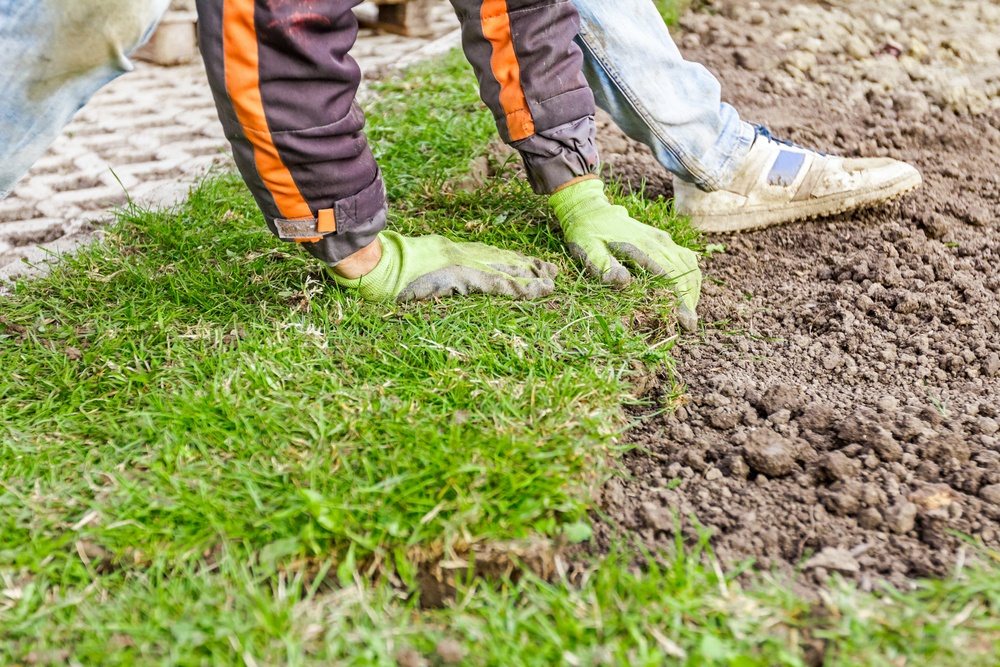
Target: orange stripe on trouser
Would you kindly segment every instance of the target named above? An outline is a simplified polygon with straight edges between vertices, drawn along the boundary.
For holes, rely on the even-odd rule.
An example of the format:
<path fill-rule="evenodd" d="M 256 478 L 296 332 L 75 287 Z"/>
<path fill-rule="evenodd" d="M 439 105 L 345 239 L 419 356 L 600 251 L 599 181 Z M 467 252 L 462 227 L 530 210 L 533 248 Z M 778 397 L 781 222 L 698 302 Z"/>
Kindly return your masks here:
<path fill-rule="evenodd" d="M 277 150 L 268 127 L 260 86 L 258 41 L 254 19 L 254 0 L 224 0 L 223 30 L 226 88 L 245 135 L 253 147 L 257 170 L 282 216 L 290 221 L 313 218 L 312 210 L 303 197 Z"/>
<path fill-rule="evenodd" d="M 512 141 L 518 141 L 532 136 L 535 132 L 534 121 L 521 83 L 520 68 L 514 48 L 510 19 L 506 0 L 484 0 L 481 11 L 481 17 L 484 36 L 493 46 L 491 65 L 493 73 L 500 85 L 500 104 L 506 116 L 508 129 Z"/>

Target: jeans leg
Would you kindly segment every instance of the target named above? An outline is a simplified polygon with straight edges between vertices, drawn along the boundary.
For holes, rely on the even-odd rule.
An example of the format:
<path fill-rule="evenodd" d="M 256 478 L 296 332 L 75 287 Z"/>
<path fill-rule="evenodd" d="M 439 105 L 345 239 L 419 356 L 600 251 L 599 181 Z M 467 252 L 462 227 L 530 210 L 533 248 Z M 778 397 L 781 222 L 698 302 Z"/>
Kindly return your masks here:
<path fill-rule="evenodd" d="M 673 41 L 660 15 L 650 0 L 573 0 L 581 15 L 582 25 L 578 40 L 584 53 L 584 72 L 595 94 L 597 105 L 608 112 L 623 131 L 633 139 L 650 146 L 659 162 L 679 177 L 707 190 L 718 190 L 729 183 L 754 139 L 753 127 L 741 121 L 735 108 L 721 102 L 721 85 L 703 66 L 685 61 Z"/>
<path fill-rule="evenodd" d="M 0 43 L 4 48 L 3 71 L 0 77 L 0 197 L 5 197 L 24 174 L 58 136 L 62 129 L 98 89 L 132 67 L 128 56 L 147 40 L 170 0 L 0 0 Z"/>

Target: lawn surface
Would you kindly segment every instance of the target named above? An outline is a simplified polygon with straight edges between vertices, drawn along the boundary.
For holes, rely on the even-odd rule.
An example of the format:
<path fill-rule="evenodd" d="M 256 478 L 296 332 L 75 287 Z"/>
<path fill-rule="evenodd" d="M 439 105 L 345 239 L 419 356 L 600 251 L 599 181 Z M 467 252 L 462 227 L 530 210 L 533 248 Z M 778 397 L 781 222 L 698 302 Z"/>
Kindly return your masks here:
<path fill-rule="evenodd" d="M 828 664 L 951 664 L 995 661 L 1000 573 L 983 571 L 894 600 L 835 591 L 820 609 L 765 581 L 744 593 L 698 544 L 647 559 L 624 545 L 571 579 L 460 583 L 455 603 L 438 611 L 418 612 L 418 570 L 442 559 L 459 574 L 474 567 L 476 553 L 495 544 L 559 544 L 589 539 L 591 491 L 613 472 L 632 372 L 671 364 L 673 298 L 666 283 L 641 280 L 624 292 L 610 292 L 584 278 L 566 256 L 543 201 L 510 176 L 455 188 L 496 133 L 466 67 L 457 55 L 380 86 L 370 110 L 370 136 L 390 186 L 393 227 L 405 233 L 435 233 L 512 248 L 555 262 L 563 269 L 555 296 L 534 304 L 483 298 L 404 306 L 369 305 L 333 285 L 305 253 L 270 236 L 242 183 L 230 174 L 207 180 L 178 211 L 124 210 L 102 243 L 64 260 L 48 278 L 22 283 L 0 305 L 0 664 L 416 664 L 450 650 L 472 665 L 799 664 L 829 638 Z M 694 248 L 698 239 L 665 203 L 631 195 L 620 198 L 640 220 L 663 227 Z M 678 396 L 665 396 L 648 409 L 669 408 Z"/>

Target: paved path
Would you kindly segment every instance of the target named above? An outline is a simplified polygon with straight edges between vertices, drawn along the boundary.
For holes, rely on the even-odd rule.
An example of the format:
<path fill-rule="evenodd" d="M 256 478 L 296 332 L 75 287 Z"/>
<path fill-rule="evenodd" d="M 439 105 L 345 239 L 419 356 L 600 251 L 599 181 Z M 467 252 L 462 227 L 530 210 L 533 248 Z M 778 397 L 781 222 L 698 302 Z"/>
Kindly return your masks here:
<path fill-rule="evenodd" d="M 139 62 L 136 71 L 122 77 L 98 93 L 6 199 L 0 201 L 0 294 L 4 289 L 4 281 L 38 272 L 35 266 L 56 255 L 70 251 L 96 238 L 100 225 L 111 218 L 110 208 L 132 201 L 148 207 L 170 206 L 184 199 L 191 186 L 213 168 L 231 165 L 231 157 L 216 113 L 202 63 L 166 68 Z M 457 22 L 447 1 L 441 0 L 434 12 L 434 35 L 423 40 L 363 31 L 352 54 L 368 77 L 379 76 L 457 45 Z"/>

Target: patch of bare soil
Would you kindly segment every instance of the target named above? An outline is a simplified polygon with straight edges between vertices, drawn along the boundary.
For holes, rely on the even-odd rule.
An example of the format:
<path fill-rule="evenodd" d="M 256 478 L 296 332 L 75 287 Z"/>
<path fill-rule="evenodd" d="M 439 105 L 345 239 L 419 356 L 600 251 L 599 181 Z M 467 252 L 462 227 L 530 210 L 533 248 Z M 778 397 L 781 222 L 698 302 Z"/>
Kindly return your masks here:
<path fill-rule="evenodd" d="M 707 328 L 677 346 L 678 372 L 688 388 L 690 403 L 674 414 L 652 418 L 628 435 L 640 448 L 625 457 L 629 478 L 607 483 L 601 502 L 618 527 L 601 527 L 604 538 L 624 527 L 652 547 L 670 547 L 676 512 L 686 535 L 694 536 L 696 523 L 713 530 L 716 553 L 730 565 L 752 557 L 760 569 L 804 570 L 804 582 L 822 582 L 834 571 L 869 588 L 882 578 L 900 586 L 917 576 L 941 576 L 977 555 L 960 534 L 1000 551 L 1000 103 L 1000 8 L 991 3 L 918 0 L 873 2 L 845 1 L 790 6 L 776 2 L 720 4 L 686 18 L 678 37 L 688 58 L 704 63 L 722 79 L 727 98 L 747 119 L 768 125 L 778 136 L 847 156 L 889 156 L 915 163 L 925 176 L 925 187 L 903 201 L 874 211 L 713 240 L 728 249 L 705 262 L 707 279 L 701 314 Z M 669 182 L 647 152 L 613 135 L 604 155 L 628 181 L 653 183 L 652 194 L 670 194 Z"/>

